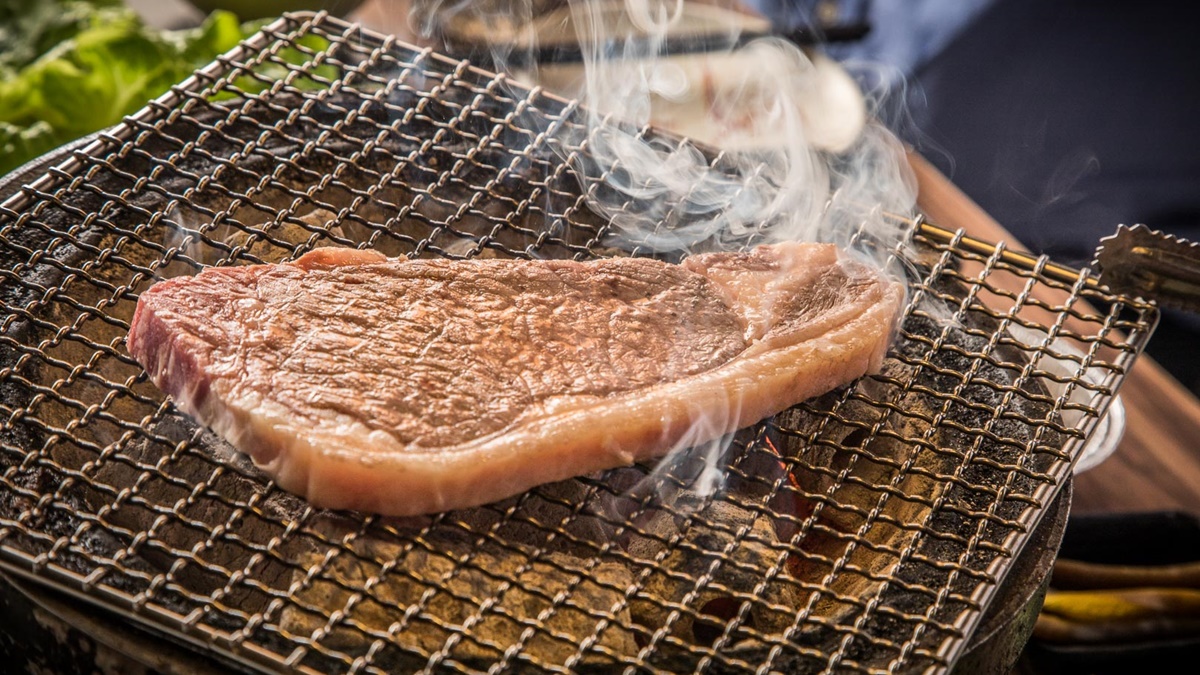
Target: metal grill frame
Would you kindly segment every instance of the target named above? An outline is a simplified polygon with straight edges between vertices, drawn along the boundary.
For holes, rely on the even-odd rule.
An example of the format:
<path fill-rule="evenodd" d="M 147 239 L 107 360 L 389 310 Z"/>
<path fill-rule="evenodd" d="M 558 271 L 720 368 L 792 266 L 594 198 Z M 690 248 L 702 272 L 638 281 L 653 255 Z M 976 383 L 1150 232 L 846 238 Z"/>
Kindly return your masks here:
<path fill-rule="evenodd" d="M 396 238 L 416 254 L 471 257 L 491 248 L 504 254 L 591 257 L 610 232 L 587 215 L 584 197 L 565 188 L 587 147 L 556 140 L 578 106 L 563 99 L 320 14 L 288 14 L 84 147 L 0 206 L 0 298 L 5 310 L 0 330 L 0 386 L 33 394 L 23 407 L 0 396 L 0 495 L 28 505 L 16 518 L 0 509 L 0 569 L 64 591 L 252 669 L 380 671 L 373 658 L 394 646 L 394 631 L 355 625 L 355 608 L 401 569 L 355 548 L 379 534 L 443 555 L 420 536 L 412 540 L 385 519 L 352 515 L 350 529 L 332 536 L 315 525 L 325 516 L 312 510 L 273 525 L 280 533 L 264 541 L 240 540 L 242 521 L 274 518 L 264 505 L 279 491 L 243 463 L 212 464 L 210 476 L 190 484 L 170 468 L 192 460 L 201 431 L 180 442 L 148 425 L 179 416 L 140 376 L 115 381 L 96 369 L 101 361 L 136 369 L 118 339 L 96 339 L 128 329 L 109 309 L 128 302 L 173 263 L 195 268 L 208 261 L 189 257 L 197 245 L 230 262 L 259 262 L 254 245 L 291 249 L 292 257 L 320 242 L 376 245 L 404 218 L 429 217 L 413 206 L 386 223 L 371 223 L 358 211 L 401 177 L 401 166 L 371 186 L 348 186 L 357 200 L 340 209 L 322 197 L 356 158 L 335 156 L 331 173 L 316 173 L 306 161 L 330 151 L 323 144 L 351 140 L 366 153 L 449 92 L 508 100 L 512 114 L 483 121 L 491 130 L 418 193 L 451 213 L 425 239 Z M 904 483 L 865 486 L 881 499 L 872 509 L 837 501 L 844 484 L 864 482 L 850 468 L 806 467 L 834 479 L 829 493 L 803 495 L 863 522 L 848 548 L 877 548 L 900 562 L 946 572 L 945 583 L 933 589 L 888 571 L 874 580 L 926 598 L 923 616 L 895 608 L 880 589 L 863 598 L 833 596 L 852 609 L 849 628 L 814 611 L 812 596 L 789 630 L 771 637 L 771 659 L 756 665 L 722 652 L 735 635 L 755 634 L 743 609 L 725 625 L 714 647 L 682 647 L 668 626 L 649 635 L 651 650 L 615 659 L 628 670 L 655 670 L 654 649 L 683 649 L 696 657 L 695 669 L 766 670 L 812 621 L 838 636 L 835 649 L 796 645 L 797 657 L 848 671 L 947 670 L 955 663 L 1014 559 L 1058 492 L 1158 319 L 1155 306 L 1109 293 L 1087 273 L 938 228 L 917 218 L 911 244 L 896 256 L 923 258 L 905 320 L 938 324 L 929 307 L 944 307 L 966 328 L 967 344 L 944 331 L 900 336 L 912 353 L 896 358 L 949 389 L 884 372 L 837 393 L 827 408 L 801 407 L 824 421 L 865 402 L 884 419 L 837 419 L 867 436 L 859 448 L 767 420 L 745 446 L 757 449 L 772 432 L 889 465 L 900 478 L 913 473 L 940 484 L 927 496 L 908 494 Z M 274 114 L 258 128 L 280 133 L 341 93 L 359 97 L 363 107 L 347 110 L 280 162 L 314 181 L 302 191 L 264 175 L 258 187 L 242 192 L 222 187 L 266 138 L 242 138 L 243 150 L 214 160 L 214 172 L 195 177 L 195 190 L 176 195 L 156 184 L 176 160 L 151 157 L 141 145 L 207 102 L 252 80 L 248 106 L 180 141 L 177 155 L 203 151 L 242 115 Z M 229 203 L 262 210 L 273 224 L 297 226 L 312 235 L 299 245 L 277 238 L 272 229 L 248 227 L 250 238 L 230 244 L 205 227 L 190 228 L 183 241 L 156 245 L 161 258 L 149 265 L 127 257 L 127 248 L 147 245 L 141 236 L 173 218 L 169 209 L 143 209 L 132 198 L 153 193 L 221 222 L 237 223 L 235 207 L 206 211 L 186 199 L 207 189 L 226 190 Z M 528 248 L 510 248 L 494 235 L 453 231 L 459 218 L 497 224 L 540 213 L 536 195 L 510 199 L 501 218 L 477 201 L 533 163 L 543 170 L 533 192 L 561 197 L 560 221 L 581 220 L 574 240 L 554 228 L 523 232 Z M 465 204 L 439 193 L 501 136 L 515 130 L 530 141 Z M 602 559 L 622 556 L 611 543 L 579 568 L 563 568 L 572 580 L 564 594 L 524 587 L 556 612 L 583 612 L 605 626 L 628 621 L 605 610 L 595 612 L 570 596 Z M 609 650 L 594 633 L 565 664 L 547 664 L 521 656 L 525 643 L 539 637 L 561 642 L 538 620 L 513 620 L 527 629 L 516 647 L 497 645 L 512 666 L 570 667 Z M 398 109 L 395 125 L 368 139 L 347 132 L 370 105 L 384 104 L 418 73 L 415 107 Z M 298 537 L 326 550 L 325 562 L 281 585 L 258 577 Z M 901 442 L 952 459 L 946 471 L 905 460 L 874 457 L 866 448 L 877 440 Z M 475 671 L 457 658 L 454 643 L 480 639 L 450 625 L 452 639 L 427 659 L 426 670 Z M 326 626 L 307 635 L 287 635 L 278 618 L 286 605 L 327 617 Z M 118 173 L 130 157 L 157 167 L 144 176 L 124 175 L 128 188 L 114 195 L 91 183 L 99 173 Z M 687 603 L 718 582 L 710 569 L 672 609 L 668 623 L 699 617 Z M 312 606 L 304 589 L 329 581 L 351 598 L 338 608 Z M 899 522 L 886 508 L 887 499 L 917 501 L 928 508 L 920 522 Z M 476 624 L 506 611 L 501 593 L 460 599 L 478 607 Z M 137 507 L 158 515 L 146 530 L 112 524 L 113 513 Z M 128 455 L 129 445 L 142 437 L 171 451 L 153 465 Z M 361 585 L 338 578 L 334 560 L 379 567 Z M 65 466 L 50 454 L 59 442 L 74 443 L 92 459 L 78 466 Z M 370 638 L 364 650 L 331 646 L 330 638 L 348 625 Z M 898 551 L 867 537 L 878 526 L 914 533 Z M 140 478 L 133 484 L 106 484 L 92 474 L 123 463 Z M 728 527 L 722 565 L 737 567 L 729 553 L 755 537 L 744 528 Z M 205 500 L 219 501 L 228 512 L 221 523 L 194 517 L 188 509 Z M 913 413 L 896 392 L 917 393 L 942 405 L 930 415 Z M 244 550 L 241 566 L 207 563 L 204 554 L 231 546 Z M 139 492 L 143 480 L 164 482 L 179 497 L 159 503 Z M 199 593 L 180 580 L 188 573 L 217 576 L 218 589 Z M 255 195 L 272 190 L 294 197 L 286 208 L 255 206 Z M 60 428 L 40 418 L 54 405 L 76 410 L 74 420 Z M 112 425 L 122 436 L 105 444 L 81 439 L 95 425 Z M 242 612 L 236 599 L 247 592 L 271 598 L 265 611 Z M 67 194 L 93 195 L 104 203 L 97 211 L 72 211 Z M 451 136 L 480 110 L 472 102 L 441 127 Z M 118 399 L 147 410 L 147 417 L 127 420 L 108 411 Z M 893 417 L 927 426 L 924 437 L 907 436 L 884 422 Z M 949 496 L 956 490 L 992 496 L 984 509 L 975 509 Z M 61 344 L 74 342 L 93 354 L 88 360 L 57 360 Z M 18 235 L 37 229 L 52 241 L 44 251 L 23 246 Z M 319 226 L 296 216 L 301 206 L 322 209 L 336 217 Z M 234 479 L 263 487 L 246 501 L 224 491 Z M 979 455 L 992 442 L 1022 456 L 1015 463 Z M 161 534 L 173 528 L 191 532 L 195 545 L 186 551 Z M 113 230 L 116 242 L 98 246 L 85 237 L 90 226 Z M 825 578 L 851 573 L 859 559 L 846 552 Z M 75 220 L 65 231 L 45 223 L 43 215 L 57 209 Z M 516 128 L 525 113 L 548 109 L 542 128 Z M 121 543 L 109 557 L 89 549 L 98 534 Z M 997 408 L 971 399 L 968 393 L 982 386 L 1001 397 Z M 880 615 L 909 628 L 909 634 L 879 632 L 873 625 Z M 971 482 L 979 466 L 1003 478 L 998 488 Z M 94 385 L 107 394 L 93 401 L 72 399 L 72 389 Z M 780 557 L 764 572 L 764 587 L 788 574 Z M 168 559 L 164 567 L 140 567 L 130 562 L 149 552 Z M 81 510 L 68 493 L 85 487 L 97 507 Z M 371 236 L 354 240 L 330 224 L 356 223 Z M 65 246 L 85 252 L 82 266 L 54 257 Z M 942 516 L 966 522 L 968 534 L 937 529 Z M 25 447 L 18 430 L 40 429 L 42 448 Z M 51 270 L 65 281 L 54 287 L 39 285 L 35 271 Z M 1049 409 L 1037 419 L 1012 402 L 1026 399 Z M 476 572 L 466 556 L 441 581 Z M 920 547 L 931 542 L 961 551 L 943 559 Z M 972 440 L 966 448 L 942 447 L 942 432 Z M 96 303 L 72 297 L 82 283 L 100 291 Z M 501 524 L 466 532 L 494 544 Z M 48 386 L 25 374 L 33 365 L 57 376 Z M 76 318 L 56 324 L 46 308 L 71 308 Z M 814 516 L 793 523 L 809 536 L 823 527 Z M 521 513 L 520 501 L 499 508 L 500 524 Z M 1015 440 L 999 428 L 1013 422 L 1033 433 Z M 97 276 L 105 268 L 130 272 L 122 284 Z M 122 209 L 140 214 L 142 222 L 107 222 Z M 527 571 L 550 558 L 520 550 Z M 941 357 L 966 359 L 966 373 L 949 371 Z M 578 518 L 584 505 L 566 498 L 556 505 Z M 325 48 L 308 48 L 300 37 L 317 34 L 328 42 Z M 992 371 L 1012 372 L 1010 383 L 987 381 Z M 276 103 L 285 94 L 304 103 L 292 110 Z M 873 400 L 870 386 L 894 392 L 889 400 Z M 896 654 L 883 666 L 873 663 L 872 651 Z M 796 585 L 820 594 L 823 580 L 809 580 Z M 561 142 L 550 160 L 534 151 Z M 388 59 L 393 80 L 372 69 Z M 445 245 L 443 236 L 471 244 L 464 250 Z M 589 496 L 607 490 L 602 482 L 587 482 Z M 71 532 L 57 532 L 46 523 L 58 518 Z M 955 415 L 983 414 L 977 427 Z M 523 583 L 494 574 L 506 590 Z M 644 256 L 652 251 L 634 244 L 626 253 Z M 968 320 L 975 315 L 991 323 L 982 330 Z M 668 537 L 670 546 L 693 546 L 681 537 Z M 46 472 L 55 482 L 38 485 L 38 472 Z M 437 135 L 416 152 L 438 148 Z M 40 339 L 15 338 L 19 327 Z M 561 526 L 550 537 L 573 537 Z M 803 536 L 782 545 L 801 547 Z M 600 174 L 589 189 L 603 189 Z M 642 591 L 630 586 L 625 601 Z"/>

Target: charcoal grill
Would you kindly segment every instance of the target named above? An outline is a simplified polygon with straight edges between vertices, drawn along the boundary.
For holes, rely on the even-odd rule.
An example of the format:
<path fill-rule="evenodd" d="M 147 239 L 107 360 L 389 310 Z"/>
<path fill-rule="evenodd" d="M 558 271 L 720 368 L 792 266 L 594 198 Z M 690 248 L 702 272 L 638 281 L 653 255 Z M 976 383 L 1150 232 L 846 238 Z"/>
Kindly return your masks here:
<path fill-rule="evenodd" d="M 290 260 L 319 245 L 372 247 L 394 256 L 589 257 L 668 254 L 617 232 L 586 203 L 620 167 L 595 167 L 588 162 L 588 132 L 575 103 L 321 14 L 287 14 L 114 129 L 105 131 L 0 205 L 0 570 L 73 595 L 248 669 L 311 672 L 941 672 L 953 667 L 1015 559 L 1060 490 L 1156 322 L 1155 305 L 1112 293 L 1090 275 L 913 219 L 909 241 L 886 252 L 913 271 L 912 295 L 883 371 L 744 430 L 729 439 L 727 483 L 713 495 L 692 492 L 690 463 L 622 469 L 549 486 L 486 507 L 405 520 L 316 510 L 277 488 L 241 456 L 172 407 L 122 345 L 138 294 L 159 279 L 224 265 Z M 771 223 L 761 229 L 704 245 L 747 246 L 766 239 Z M 661 227 L 687 224 L 672 212 Z M 687 143 L 645 128 L 661 142 Z M 862 233 L 858 246 L 883 246 Z"/>

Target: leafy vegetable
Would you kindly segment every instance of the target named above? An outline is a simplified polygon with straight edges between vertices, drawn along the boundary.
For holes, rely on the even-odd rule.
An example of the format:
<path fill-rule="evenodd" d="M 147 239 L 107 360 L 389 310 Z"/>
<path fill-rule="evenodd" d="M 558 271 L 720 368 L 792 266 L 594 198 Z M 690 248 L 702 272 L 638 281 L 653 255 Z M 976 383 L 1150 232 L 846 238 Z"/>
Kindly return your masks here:
<path fill-rule="evenodd" d="M 0 0 L 0 75 L 6 79 L 15 71 L 31 62 L 64 40 L 70 39 L 90 26 L 99 23 L 106 23 L 134 16 L 116 0 L 93 0 L 89 2 L 78 0 L 62 2 L 35 0 Z"/>
<path fill-rule="evenodd" d="M 259 27 L 260 23 L 241 24 L 232 13 L 215 10 L 199 28 L 181 31 L 160 31 L 146 26 L 134 12 L 116 0 L 0 0 L 0 175 L 61 144 L 116 123 L 231 48 Z"/>

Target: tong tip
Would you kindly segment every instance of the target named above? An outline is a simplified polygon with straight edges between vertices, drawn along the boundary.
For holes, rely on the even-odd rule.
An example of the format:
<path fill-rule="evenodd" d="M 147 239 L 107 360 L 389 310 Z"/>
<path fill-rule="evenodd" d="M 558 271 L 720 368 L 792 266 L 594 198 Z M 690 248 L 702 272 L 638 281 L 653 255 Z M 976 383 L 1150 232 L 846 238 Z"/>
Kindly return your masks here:
<path fill-rule="evenodd" d="M 1200 245 L 1148 227 L 1143 224 L 1127 225 L 1121 224 L 1114 235 L 1103 238 L 1095 253 L 1093 268 L 1099 271 L 1099 280 L 1113 291 L 1150 300 L 1162 306 L 1200 313 Z"/>

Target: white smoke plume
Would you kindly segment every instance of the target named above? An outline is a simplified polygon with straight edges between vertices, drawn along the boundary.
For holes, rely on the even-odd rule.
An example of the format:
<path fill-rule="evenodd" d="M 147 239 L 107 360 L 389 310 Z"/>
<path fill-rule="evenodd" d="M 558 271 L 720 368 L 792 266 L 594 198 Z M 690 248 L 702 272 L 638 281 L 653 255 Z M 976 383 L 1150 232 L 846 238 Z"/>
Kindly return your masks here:
<path fill-rule="evenodd" d="M 414 24 L 430 33 L 457 25 L 483 44 L 494 66 L 519 81 L 580 102 L 585 117 L 587 162 L 576 167 L 585 175 L 589 207 L 611 220 L 618 240 L 660 252 L 686 253 L 754 235 L 755 244 L 784 240 L 830 242 L 848 247 L 865 233 L 880 245 L 853 254 L 880 262 L 907 238 L 908 218 L 915 210 L 916 186 L 901 143 L 879 118 L 889 91 L 864 92 L 846 70 L 826 57 L 774 36 L 744 40 L 741 22 L 715 2 L 686 3 L 681 0 L 492 0 L 481 2 L 429 0 L 418 4 Z M 694 489 L 707 494 L 721 487 L 711 467 L 724 450 L 719 443 L 701 443 L 690 450 L 703 468 Z M 572 63 L 539 62 L 549 39 L 564 39 L 580 57 Z M 678 54 L 671 47 L 705 32 L 706 52 Z M 662 465 L 678 464 L 682 459 L 674 452 Z M 664 128 L 672 134 L 646 133 L 646 127 Z M 691 441 L 708 437 L 699 428 Z"/>

